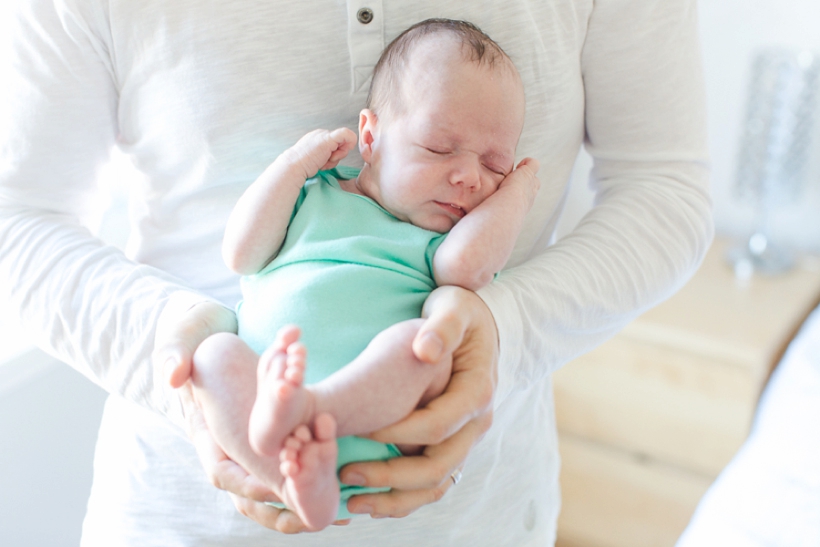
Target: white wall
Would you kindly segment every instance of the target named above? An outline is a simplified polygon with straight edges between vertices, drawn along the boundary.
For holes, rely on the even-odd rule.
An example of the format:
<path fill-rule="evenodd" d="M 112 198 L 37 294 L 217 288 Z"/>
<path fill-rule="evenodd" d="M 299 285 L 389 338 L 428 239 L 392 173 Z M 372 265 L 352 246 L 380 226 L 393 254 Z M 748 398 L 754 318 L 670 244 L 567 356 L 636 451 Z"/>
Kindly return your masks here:
<path fill-rule="evenodd" d="M 747 204 L 740 204 L 732 194 L 738 149 L 739 133 L 745 113 L 746 90 L 753 54 L 762 47 L 774 46 L 810 50 L 820 55 L 820 3 L 816 0 L 700 0 L 699 6 L 709 113 L 709 130 L 713 172 L 712 178 L 716 225 L 723 233 L 742 233 L 750 227 L 751 209 Z M 802 199 L 792 207 L 780 210 L 775 218 L 774 233 L 796 246 L 820 251 L 820 163 L 820 132 L 816 131 L 813 145 L 814 157 L 808 168 L 808 178 Z"/>
<path fill-rule="evenodd" d="M 93 453 L 106 393 L 68 366 L 33 348 L 28 335 L 10 314 L 5 303 L 0 301 L 0 545 L 4 547 L 76 547 L 79 543 L 82 523 L 91 486 Z M 110 192 L 110 196 L 101 196 L 99 217 L 86 219 L 105 241 L 123 248 L 127 237 L 125 186 L 132 174 L 124 176 L 119 173 L 128 172 L 125 157 L 115 153 L 114 161 L 101 172 L 101 185 Z"/>
<path fill-rule="evenodd" d="M 733 193 L 740 132 L 745 114 L 747 87 L 753 55 L 762 47 L 775 46 L 809 50 L 820 54 L 820 0 L 699 0 L 701 37 L 709 119 L 708 125 L 712 173 L 712 189 L 716 227 L 719 233 L 742 237 L 752 228 L 753 210 L 750 204 L 739 200 Z M 779 209 L 773 219 L 773 235 L 791 246 L 820 252 L 820 122 L 813 143 L 814 156 L 807 170 L 807 180 L 801 200 L 792 206 Z M 583 152 L 577 164 L 566 212 L 559 229 L 560 236 L 573 227 L 591 204 L 591 197 L 586 187 L 590 160 Z"/>
<path fill-rule="evenodd" d="M 74 370 L 36 350 L 28 350 L 0 364 L 0 483 L 0 544 L 6 547 L 76 547 L 79 543 L 81 527 L 91 483 L 93 451 L 105 393 Z"/>

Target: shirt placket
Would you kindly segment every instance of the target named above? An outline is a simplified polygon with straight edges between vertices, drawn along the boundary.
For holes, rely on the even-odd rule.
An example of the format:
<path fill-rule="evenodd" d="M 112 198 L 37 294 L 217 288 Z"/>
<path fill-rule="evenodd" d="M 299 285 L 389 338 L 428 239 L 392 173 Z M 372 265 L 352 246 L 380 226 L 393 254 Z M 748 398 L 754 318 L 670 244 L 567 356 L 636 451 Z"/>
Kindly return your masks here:
<path fill-rule="evenodd" d="M 347 0 L 348 18 L 348 42 L 351 65 L 352 94 L 366 95 L 368 91 L 373 69 L 384 47 L 384 27 L 383 8 L 381 0 Z"/>

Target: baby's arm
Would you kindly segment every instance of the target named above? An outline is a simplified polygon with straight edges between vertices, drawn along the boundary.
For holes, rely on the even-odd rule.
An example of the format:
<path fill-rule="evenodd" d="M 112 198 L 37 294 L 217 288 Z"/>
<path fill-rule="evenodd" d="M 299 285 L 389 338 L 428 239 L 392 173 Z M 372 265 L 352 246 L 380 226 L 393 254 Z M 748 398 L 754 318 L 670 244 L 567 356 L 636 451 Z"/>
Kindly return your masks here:
<path fill-rule="evenodd" d="M 273 259 L 283 243 L 294 206 L 306 180 L 316 175 L 319 170 L 335 167 L 357 143 L 356 135 L 346 127 L 332 131 L 315 130 L 302 137 L 296 144 L 281 154 L 249 187 L 238 201 L 228 220 L 222 247 L 223 259 L 230 269 L 241 274 L 252 274 L 258 272 Z"/>
<path fill-rule="evenodd" d="M 524 217 L 531 208 L 540 185 L 536 175 L 539 165 L 535 159 L 525 158 L 501 183 L 496 191 L 460 220 L 452 229 L 436 252 L 433 261 L 434 277 L 438 285 L 456 285 L 474 291 L 490 283 L 495 275 L 504 265 L 512 252 L 516 240 L 522 228 Z"/>

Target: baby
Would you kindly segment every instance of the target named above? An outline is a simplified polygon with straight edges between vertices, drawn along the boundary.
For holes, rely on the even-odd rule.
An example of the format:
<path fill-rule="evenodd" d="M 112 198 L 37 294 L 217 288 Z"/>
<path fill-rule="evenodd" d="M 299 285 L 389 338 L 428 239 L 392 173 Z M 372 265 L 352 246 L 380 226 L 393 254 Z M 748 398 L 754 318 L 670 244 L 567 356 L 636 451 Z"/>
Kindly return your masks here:
<path fill-rule="evenodd" d="M 424 364 L 413 355 L 411 344 L 420 326 L 422 305 L 436 285 L 457 285 L 474 291 L 489 283 L 506 262 L 538 190 L 537 161 L 527 158 L 514 167 L 515 151 L 523 125 L 525 105 L 522 83 L 512 62 L 496 43 L 468 22 L 430 19 L 409 28 L 386 48 L 374 71 L 367 107 L 360 114 L 358 139 L 350 129 L 314 130 L 277 158 L 241 197 L 229 220 L 222 250 L 229 267 L 242 275 L 243 302 L 238 306 L 239 336 L 223 333 L 208 338 L 196 351 L 192 376 L 198 399 L 208 400 L 205 418 L 213 435 L 229 456 L 268 485 L 310 529 L 320 530 L 338 518 L 347 518 L 346 501 L 352 495 L 377 490 L 338 484 L 337 469 L 352 461 L 386 459 L 418 451 L 422 447 L 386 445 L 361 437 L 399 421 L 443 392 L 451 378 L 451 360 Z M 357 145 L 365 164 L 361 171 L 336 165 Z"/>

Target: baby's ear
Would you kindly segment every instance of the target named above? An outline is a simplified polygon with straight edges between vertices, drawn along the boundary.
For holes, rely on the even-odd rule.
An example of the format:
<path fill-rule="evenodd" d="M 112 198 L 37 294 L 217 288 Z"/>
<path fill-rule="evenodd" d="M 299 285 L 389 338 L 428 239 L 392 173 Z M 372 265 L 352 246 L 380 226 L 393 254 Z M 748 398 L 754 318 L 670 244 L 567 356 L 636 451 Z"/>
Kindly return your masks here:
<path fill-rule="evenodd" d="M 374 112 L 369 109 L 363 109 L 360 113 L 358 132 L 358 144 L 360 153 L 365 163 L 370 163 L 373 152 L 373 145 L 376 139 L 377 132 L 376 130 L 378 118 Z"/>

